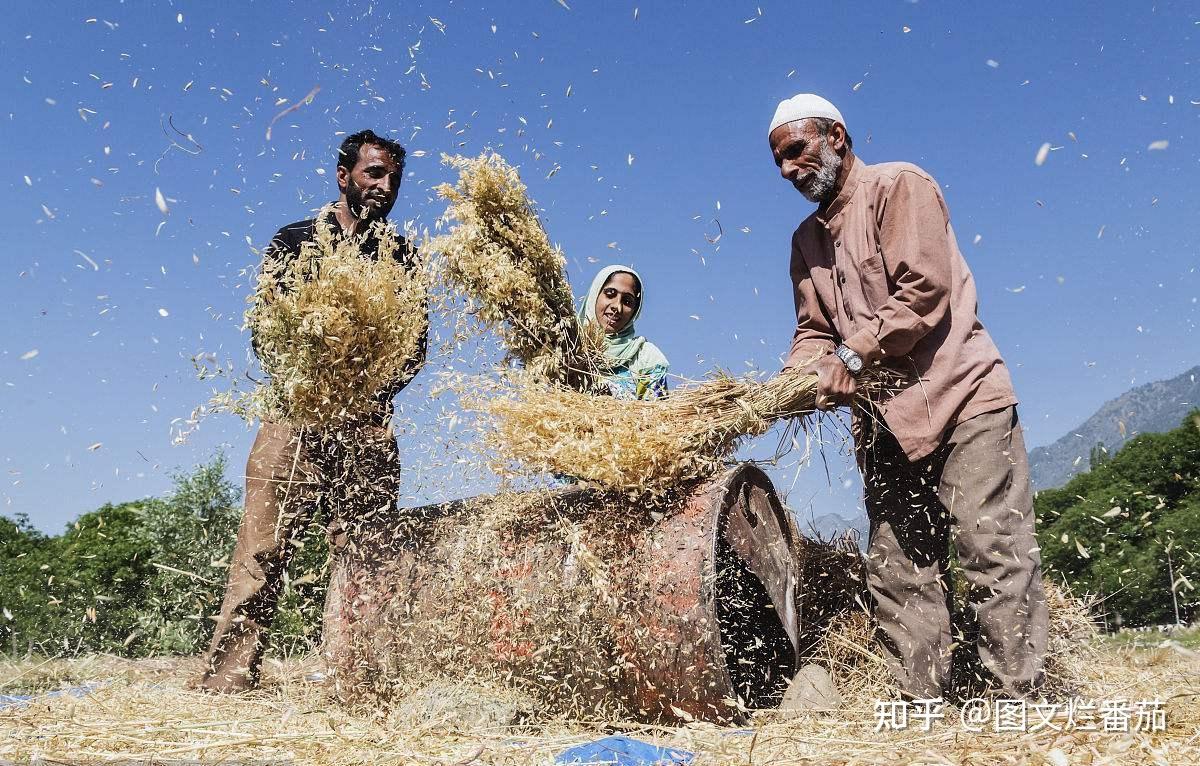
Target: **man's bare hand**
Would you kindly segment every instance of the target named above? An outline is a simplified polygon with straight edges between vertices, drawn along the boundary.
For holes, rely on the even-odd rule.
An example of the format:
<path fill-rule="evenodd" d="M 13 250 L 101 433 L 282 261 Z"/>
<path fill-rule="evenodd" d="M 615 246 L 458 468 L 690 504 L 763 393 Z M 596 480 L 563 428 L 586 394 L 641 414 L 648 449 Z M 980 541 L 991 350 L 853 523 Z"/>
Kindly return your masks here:
<path fill-rule="evenodd" d="M 856 381 L 839 358 L 831 353 L 818 359 L 811 369 L 816 372 L 818 379 L 816 405 L 818 409 L 829 411 L 841 405 L 849 405 L 853 400 L 856 390 Z"/>

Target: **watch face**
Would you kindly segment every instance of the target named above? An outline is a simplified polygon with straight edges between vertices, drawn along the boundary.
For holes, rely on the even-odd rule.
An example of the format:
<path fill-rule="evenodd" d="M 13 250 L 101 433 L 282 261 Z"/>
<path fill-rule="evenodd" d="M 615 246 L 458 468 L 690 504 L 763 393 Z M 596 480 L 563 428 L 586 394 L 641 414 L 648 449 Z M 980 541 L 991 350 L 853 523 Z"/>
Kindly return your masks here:
<path fill-rule="evenodd" d="M 861 358 L 857 356 L 852 356 L 847 363 L 848 368 L 851 372 L 858 373 L 862 368 L 862 362 Z"/>

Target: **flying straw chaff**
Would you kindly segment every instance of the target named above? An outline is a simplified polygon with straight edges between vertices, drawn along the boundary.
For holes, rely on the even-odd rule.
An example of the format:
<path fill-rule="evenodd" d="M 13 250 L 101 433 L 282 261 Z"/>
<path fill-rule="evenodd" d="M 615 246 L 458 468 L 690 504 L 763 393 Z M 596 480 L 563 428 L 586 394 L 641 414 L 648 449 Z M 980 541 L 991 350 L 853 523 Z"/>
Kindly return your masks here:
<path fill-rule="evenodd" d="M 777 421 L 803 417 L 816 411 L 817 377 L 813 374 L 786 373 L 761 382 L 722 375 L 691 387 L 676 389 L 666 400 L 632 401 L 590 396 L 524 376 L 514 376 L 493 396 L 480 395 L 468 400 L 468 406 L 486 415 L 486 442 L 500 457 L 521 463 L 527 469 L 567 475 L 633 494 L 657 495 L 680 483 L 704 478 L 719 468 L 741 438 L 763 434 Z M 874 384 L 864 380 L 859 389 L 871 389 Z"/>
<path fill-rule="evenodd" d="M 603 336 L 597 327 L 581 328 L 576 318 L 571 290 L 565 271 L 565 259 L 560 249 L 552 245 L 528 198 L 517 171 L 496 153 L 485 153 L 476 158 L 443 155 L 443 162 L 459 171 L 458 183 L 437 186 L 438 195 L 449 202 L 444 220 L 453 224 L 449 232 L 430 241 L 428 249 L 441 254 L 438 275 L 449 289 L 465 294 L 482 324 L 498 333 L 510 357 L 519 361 L 534 376 L 579 390 L 591 390 L 602 363 Z"/>
<path fill-rule="evenodd" d="M 254 416 L 295 425 L 332 426 L 381 412 L 388 394 L 415 374 L 427 326 L 427 280 L 419 264 L 410 262 L 411 253 L 400 252 L 405 243 L 392 225 L 377 220 L 364 232 L 350 237 L 333 231 L 327 207 L 317 217 L 315 238 L 303 244 L 299 253 L 284 263 L 264 266 L 246 320 L 259 358 L 270 379 L 251 394 L 242 411 Z M 376 258 L 365 257 L 360 250 L 369 237 L 378 242 Z"/>
<path fill-rule="evenodd" d="M 849 708 L 869 708 L 875 700 L 896 698 L 900 692 L 886 659 L 889 654 L 870 615 L 861 609 L 850 609 L 836 616 L 823 628 L 809 656 L 810 661 L 825 667 L 834 679 L 839 692 Z M 1048 641 L 1041 694 L 1056 700 L 1087 692 L 1097 666 L 1102 665 L 1103 648 L 1097 641 L 1098 633 L 1093 612 L 1094 599 L 1074 595 L 1065 586 L 1046 580 L 1044 584 L 1047 603 Z M 954 661 L 948 688 L 956 698 L 965 699 L 985 693 L 994 680 L 979 662 L 976 638 L 955 645 Z M 965 612 L 957 612 L 953 633 L 970 635 Z M 965 599 L 966 588 L 960 588 L 958 599 Z"/>

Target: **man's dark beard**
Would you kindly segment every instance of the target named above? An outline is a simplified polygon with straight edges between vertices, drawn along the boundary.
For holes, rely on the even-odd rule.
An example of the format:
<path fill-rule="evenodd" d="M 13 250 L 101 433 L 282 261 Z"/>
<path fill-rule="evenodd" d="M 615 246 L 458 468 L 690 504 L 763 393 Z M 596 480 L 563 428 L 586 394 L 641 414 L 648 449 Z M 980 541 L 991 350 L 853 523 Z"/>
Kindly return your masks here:
<path fill-rule="evenodd" d="M 365 205 L 366 198 L 362 189 L 351 180 L 347 178 L 345 194 L 349 211 L 356 219 L 370 221 L 385 219 L 394 205 L 394 200 L 388 201 L 384 198 L 379 198 L 383 203 L 380 207 L 374 208 Z"/>

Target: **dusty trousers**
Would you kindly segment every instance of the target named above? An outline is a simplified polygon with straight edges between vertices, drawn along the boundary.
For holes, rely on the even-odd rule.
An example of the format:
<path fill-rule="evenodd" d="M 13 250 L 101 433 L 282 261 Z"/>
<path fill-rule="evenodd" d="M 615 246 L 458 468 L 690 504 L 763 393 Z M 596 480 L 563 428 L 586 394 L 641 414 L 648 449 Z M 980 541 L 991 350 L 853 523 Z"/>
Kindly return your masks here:
<path fill-rule="evenodd" d="M 332 556 L 353 545 L 356 524 L 382 509 L 390 509 L 396 504 L 398 488 L 398 452 L 394 438 L 388 428 L 370 423 L 324 432 L 263 421 L 247 461 L 245 509 L 230 564 L 227 586 L 201 676 L 195 686 L 224 691 L 237 691 L 256 687 L 267 634 L 276 613 L 287 568 L 306 529 L 318 511 L 323 511 Z"/>
<path fill-rule="evenodd" d="M 1027 455 L 1014 406 L 973 417 L 951 428 L 934 454 L 910 462 L 893 436 L 881 427 L 867 427 L 858 449 L 870 527 L 867 557 L 867 584 L 875 603 L 875 616 L 887 661 L 904 696 L 924 700 L 943 696 L 952 662 L 950 555 L 951 535 L 968 591 L 966 608 L 979 625 L 978 657 L 1006 695 L 1017 699 L 1034 693 L 1042 684 L 1048 621 L 1035 528 Z"/>

